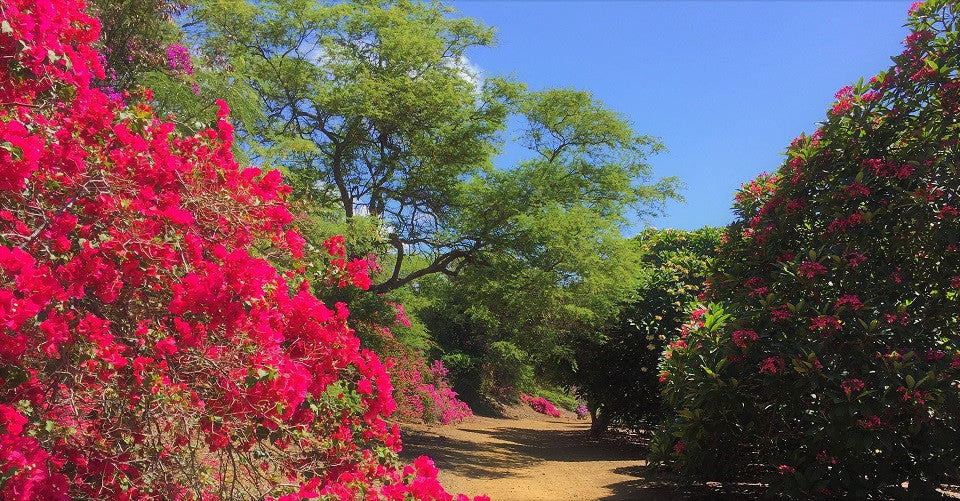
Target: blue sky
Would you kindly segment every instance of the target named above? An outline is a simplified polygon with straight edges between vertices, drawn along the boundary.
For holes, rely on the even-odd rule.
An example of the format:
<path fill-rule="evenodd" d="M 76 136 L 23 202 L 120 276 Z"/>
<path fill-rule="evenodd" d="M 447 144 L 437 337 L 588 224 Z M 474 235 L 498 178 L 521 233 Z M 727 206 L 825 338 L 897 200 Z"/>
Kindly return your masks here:
<path fill-rule="evenodd" d="M 463 15 L 476 18 L 497 29 L 498 46 L 469 53 L 470 60 L 486 75 L 512 74 L 535 90 L 550 87 L 571 87 L 592 92 L 596 98 L 625 115 L 640 133 L 659 137 L 670 151 L 651 158 L 657 176 L 678 176 L 685 185 L 686 204 L 670 203 L 666 216 L 649 221 L 653 227 L 691 229 L 707 225 L 722 226 L 732 221 L 731 204 L 735 189 L 761 172 L 776 170 L 788 143 L 802 132 L 813 132 L 840 87 L 889 67 L 890 57 L 902 51 L 900 43 L 908 33 L 903 25 L 910 2 L 672 1 L 587 2 L 462 0 L 451 4 Z"/>

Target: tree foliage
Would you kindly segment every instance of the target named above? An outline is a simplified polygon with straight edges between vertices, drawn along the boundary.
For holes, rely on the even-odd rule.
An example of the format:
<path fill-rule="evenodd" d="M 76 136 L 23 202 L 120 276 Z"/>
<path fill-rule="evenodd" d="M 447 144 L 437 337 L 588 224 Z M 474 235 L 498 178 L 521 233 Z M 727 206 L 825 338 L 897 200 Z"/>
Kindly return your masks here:
<path fill-rule="evenodd" d="M 660 459 L 676 464 L 683 472 L 702 478 L 744 474 L 757 464 L 779 494 L 801 498 L 891 496 L 926 497 L 960 466 L 960 393 L 960 340 L 957 333 L 960 249 L 957 201 L 960 92 L 958 36 L 955 6 L 950 2 L 932 1 L 912 7 L 905 50 L 894 58 L 895 66 L 864 83 L 840 89 L 823 125 L 811 136 L 798 138 L 788 149 L 786 162 L 774 176 L 761 176 L 737 194 L 737 221 L 731 225 L 716 261 L 717 274 L 711 281 L 713 306 L 689 323 L 687 335 L 673 346 L 663 364 L 669 415 L 654 445 Z"/>
<path fill-rule="evenodd" d="M 364 1 L 327 5 L 311 0 L 236 3 L 210 0 L 192 12 L 207 59 L 223 58 L 236 85 L 248 87 L 257 95 L 265 118 L 250 126 L 251 153 L 268 165 L 281 167 L 293 177 L 296 197 L 318 206 L 337 207 L 342 218 L 351 223 L 367 215 L 384 228 L 378 246 L 390 249 L 392 264 L 374 286 L 376 292 L 394 290 L 432 273 L 455 275 L 470 263 L 491 263 L 532 235 L 544 236 L 535 218 L 581 210 L 587 225 L 606 218 L 619 224 L 628 211 L 645 212 L 675 193 L 675 180 L 651 181 L 646 156 L 660 147 L 650 138 L 637 135 L 622 117 L 604 108 L 587 93 L 570 90 L 526 91 L 523 85 L 501 78 L 483 78 L 468 64 L 467 51 L 493 43 L 492 30 L 468 18 L 451 18 L 449 9 L 437 3 Z M 518 134 L 535 158 L 518 165 L 494 169 L 491 162 L 510 116 L 518 116 L 526 125 Z"/>
<path fill-rule="evenodd" d="M 677 338 L 684 314 L 700 293 L 708 271 L 708 264 L 719 242 L 722 230 L 706 228 L 690 232 L 669 229 L 659 230 L 650 228 L 640 233 L 633 241 L 638 248 L 639 257 L 636 273 L 639 277 L 636 287 L 624 302 L 616 319 L 596 338 L 585 338 L 575 345 L 576 368 L 572 377 L 592 414 L 592 430 L 598 434 L 611 424 L 638 426 L 643 421 L 656 420 L 661 409 L 658 362 L 667 344 Z"/>

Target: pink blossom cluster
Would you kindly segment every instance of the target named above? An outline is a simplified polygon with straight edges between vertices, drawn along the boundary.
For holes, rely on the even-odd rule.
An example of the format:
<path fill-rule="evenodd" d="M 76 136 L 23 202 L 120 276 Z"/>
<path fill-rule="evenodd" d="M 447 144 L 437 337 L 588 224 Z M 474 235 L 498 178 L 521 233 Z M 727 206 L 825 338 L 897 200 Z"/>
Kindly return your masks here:
<path fill-rule="evenodd" d="M 194 71 L 192 65 L 190 54 L 187 48 L 180 44 L 171 44 L 166 47 L 166 52 L 169 66 L 171 71 L 178 74 L 192 75 Z"/>
<path fill-rule="evenodd" d="M 428 367 L 422 357 L 409 353 L 396 360 L 396 365 L 392 373 L 396 386 L 395 396 L 398 406 L 396 417 L 407 421 L 438 422 L 444 424 L 458 423 L 467 417 L 474 415 L 468 405 L 457 398 L 457 394 L 450 386 L 447 377 L 449 372 L 439 359 Z"/>
<path fill-rule="evenodd" d="M 384 421 L 396 407 L 389 373 L 377 354 L 362 348 L 352 328 L 347 303 L 325 304 L 311 293 L 301 258 L 305 240 L 292 226 L 294 218 L 285 199 L 290 190 L 278 172 L 239 167 L 232 154 L 233 132 L 226 104 L 220 101 L 216 127 L 185 137 L 154 114 L 148 89 L 129 107 L 89 85 L 105 75 L 92 45 L 100 29 L 96 20 L 84 14 L 81 0 L 6 0 L 0 13 L 5 29 L 0 35 L 0 145 L 0 213 L 0 477 L 0 497 L 10 500 L 117 499 L 216 499 L 244 497 L 367 499 L 454 499 L 437 483 L 436 470 L 427 457 L 405 466 L 396 458 L 400 448 L 399 428 Z M 329 287 L 369 287 L 368 262 L 348 261 L 332 252 L 324 276 Z"/>
<path fill-rule="evenodd" d="M 521 401 L 529 405 L 534 410 L 539 413 L 558 418 L 561 417 L 560 411 L 550 402 L 543 397 L 534 397 L 521 392 L 520 395 Z"/>

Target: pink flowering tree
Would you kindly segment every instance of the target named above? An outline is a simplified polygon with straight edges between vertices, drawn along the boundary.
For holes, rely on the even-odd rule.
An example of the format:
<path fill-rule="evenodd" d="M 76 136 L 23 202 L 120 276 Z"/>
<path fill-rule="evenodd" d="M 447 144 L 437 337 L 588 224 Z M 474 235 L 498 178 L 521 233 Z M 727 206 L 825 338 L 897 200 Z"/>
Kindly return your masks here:
<path fill-rule="evenodd" d="M 229 498 L 452 499 L 436 481 L 436 470 L 425 456 L 406 466 L 398 462 L 399 429 L 383 420 L 395 409 L 390 378 L 378 355 L 361 347 L 348 322 L 351 313 L 346 303 L 327 304 L 316 298 L 325 289 L 368 288 L 368 261 L 346 258 L 337 238 L 328 240 L 326 258 L 313 287 L 301 277 L 303 239 L 293 226 L 280 173 L 239 167 L 231 152 L 233 137 L 227 107 L 221 103 L 216 126 L 188 137 L 176 134 L 173 125 L 158 119 L 148 104 L 123 105 L 90 85 L 105 74 L 93 45 L 99 30 L 98 21 L 84 14 L 80 0 L 9 0 L 0 11 L 0 199 L 0 490 L 4 499 L 216 499 Z"/>
<path fill-rule="evenodd" d="M 937 0 L 911 8 L 910 33 L 893 67 L 862 84 L 841 88 L 820 129 L 791 143 L 784 165 L 773 175 L 763 175 L 736 194 L 737 221 L 728 228 L 705 299 L 714 302 L 689 322 L 662 362 L 663 396 L 671 410 L 654 442 L 655 457 L 693 477 L 713 479 L 759 471 L 778 494 L 803 498 L 890 496 L 926 497 L 960 466 L 960 336 L 957 323 L 960 316 L 960 178 L 955 170 L 960 158 L 957 118 L 960 107 L 960 48 L 953 4 Z"/>

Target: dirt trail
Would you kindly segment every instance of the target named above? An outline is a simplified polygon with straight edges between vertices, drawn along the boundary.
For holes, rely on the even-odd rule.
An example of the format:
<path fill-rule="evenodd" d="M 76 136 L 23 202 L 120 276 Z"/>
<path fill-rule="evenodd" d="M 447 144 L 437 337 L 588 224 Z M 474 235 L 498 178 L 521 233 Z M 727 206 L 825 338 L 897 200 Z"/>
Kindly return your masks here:
<path fill-rule="evenodd" d="M 527 415 L 516 419 L 473 417 L 456 426 L 405 426 L 403 458 L 410 459 L 425 454 L 433 458 L 441 472 L 439 478 L 449 492 L 463 492 L 471 495 L 486 494 L 494 501 L 635 500 L 666 500 L 689 499 L 688 493 L 678 491 L 675 487 L 650 481 L 644 458 L 647 452 L 637 441 L 616 437 L 600 440 L 590 439 L 588 422 L 571 419 L 558 419 L 537 415 Z"/>

